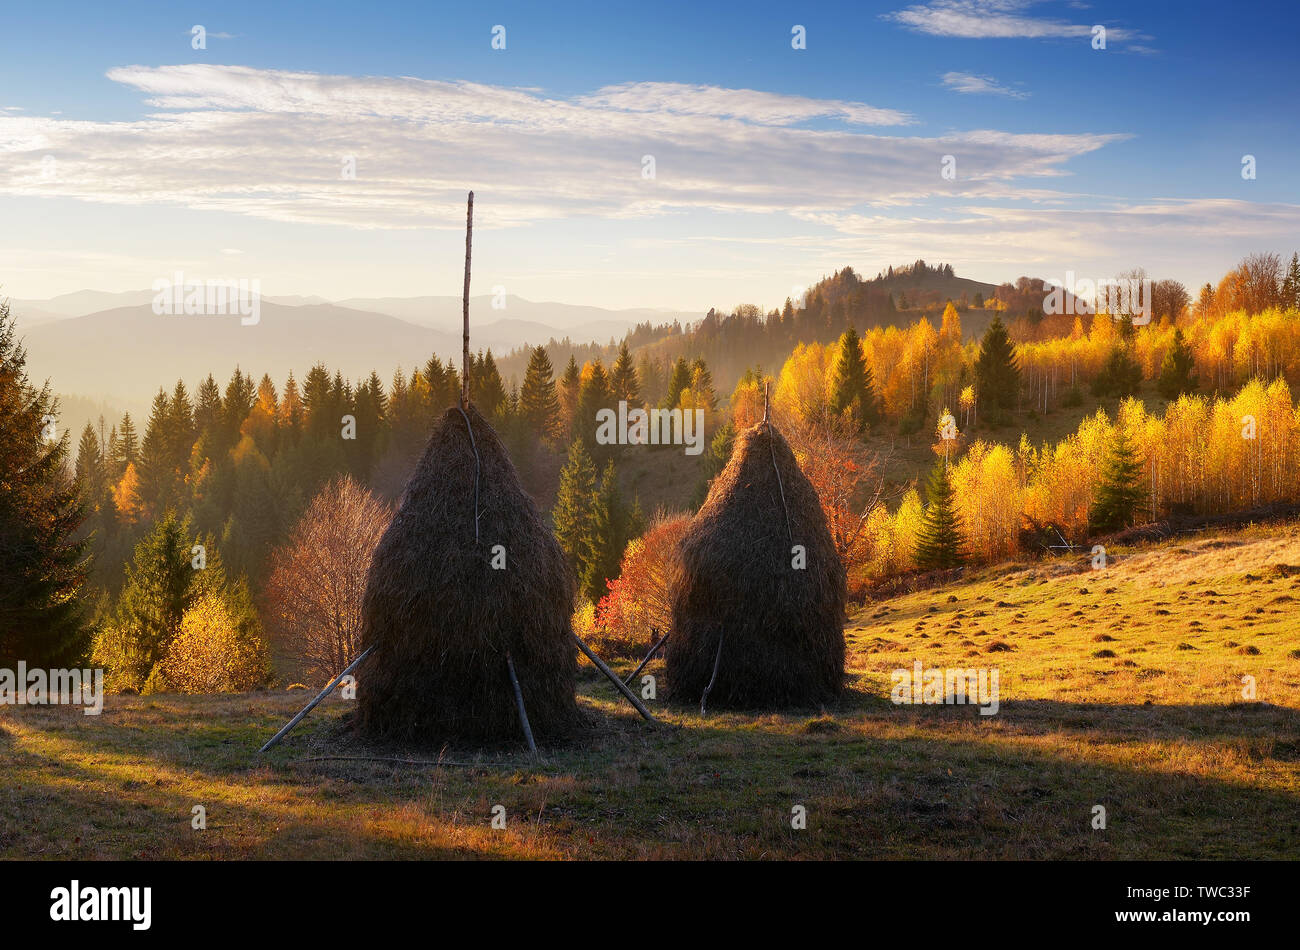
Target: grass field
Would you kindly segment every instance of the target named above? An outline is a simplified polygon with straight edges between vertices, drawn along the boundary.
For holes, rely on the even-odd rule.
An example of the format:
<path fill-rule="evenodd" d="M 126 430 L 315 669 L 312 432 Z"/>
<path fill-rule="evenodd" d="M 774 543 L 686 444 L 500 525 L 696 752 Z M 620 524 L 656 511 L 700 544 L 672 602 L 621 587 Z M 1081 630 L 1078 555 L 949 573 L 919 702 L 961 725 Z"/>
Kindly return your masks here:
<path fill-rule="evenodd" d="M 1092 571 L 1086 558 L 998 566 L 946 587 L 868 604 L 848 622 L 850 690 L 831 708 L 780 715 L 713 714 L 653 704 L 666 725 L 648 728 L 588 666 L 579 688 L 592 730 L 533 759 L 524 750 L 444 750 L 442 766 L 319 757 L 438 755 L 361 748 L 342 725 L 351 703 L 332 696 L 281 746 L 260 758 L 255 749 L 306 701 L 303 691 L 211 697 L 109 697 L 101 717 L 85 717 L 78 708 L 0 708 L 0 858 L 940 858 L 1300 858 L 1300 628 L 1293 611 L 1300 594 L 1300 526 L 1201 537 L 1112 554 L 1105 571 Z M 969 706 L 904 706 L 889 702 L 892 669 L 931 666 L 993 667 L 1000 672 L 1000 711 L 982 718 Z M 190 827 L 195 805 L 206 808 L 206 831 Z M 1242 700 L 1244 676 L 1254 677 L 1256 702 Z M 791 828 L 795 805 L 806 809 L 807 829 Z M 1092 828 L 1095 805 L 1106 807 L 1107 828 Z M 506 828 L 490 826 L 495 804 L 505 807 Z"/>

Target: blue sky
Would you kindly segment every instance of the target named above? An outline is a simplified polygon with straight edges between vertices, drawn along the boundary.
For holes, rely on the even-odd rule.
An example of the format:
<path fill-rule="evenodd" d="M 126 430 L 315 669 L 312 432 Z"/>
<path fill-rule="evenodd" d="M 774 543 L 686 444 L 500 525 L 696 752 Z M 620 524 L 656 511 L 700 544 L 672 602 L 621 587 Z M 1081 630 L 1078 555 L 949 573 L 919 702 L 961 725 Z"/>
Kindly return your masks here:
<path fill-rule="evenodd" d="M 58 4 L 0 12 L 0 214 L 0 284 L 14 297 L 37 298 L 80 289 L 133 290 L 180 269 L 193 276 L 259 277 L 265 293 L 346 296 L 458 294 L 464 189 L 477 191 L 475 289 L 614 307 L 655 306 L 697 310 L 749 301 L 773 307 L 796 287 L 845 264 L 867 273 L 918 257 L 952 262 L 960 274 L 995 281 L 1019 276 L 1109 275 L 1137 266 L 1193 284 L 1215 279 L 1246 252 L 1300 246 L 1297 18 L 1285 2 L 1222 4 L 933 0 L 924 3 L 746 4 L 730 11 L 698 4 L 423 5 L 386 3 Z M 791 49 L 793 25 L 806 27 L 807 49 Z M 206 27 L 207 49 L 192 49 L 192 25 Z M 1255 155 L 1257 178 L 1242 180 L 1242 156 Z M 1106 49 L 1093 49 L 1093 25 L 1107 27 Z M 341 161 L 355 157 L 356 179 L 340 178 Z M 954 156 L 955 179 L 940 176 L 942 156 Z M 490 45 L 496 24 L 506 27 L 505 50 Z M 655 178 L 643 177 L 643 155 L 655 156 Z"/>

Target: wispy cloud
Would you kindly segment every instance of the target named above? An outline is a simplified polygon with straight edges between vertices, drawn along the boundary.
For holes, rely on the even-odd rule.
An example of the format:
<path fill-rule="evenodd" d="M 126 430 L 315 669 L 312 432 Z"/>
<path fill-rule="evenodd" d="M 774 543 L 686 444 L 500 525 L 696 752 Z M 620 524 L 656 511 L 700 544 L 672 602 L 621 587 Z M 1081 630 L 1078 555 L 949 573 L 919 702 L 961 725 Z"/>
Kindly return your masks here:
<path fill-rule="evenodd" d="M 910 115 L 864 104 L 704 86 L 646 83 L 612 86 L 569 99 L 503 86 L 406 78 L 357 77 L 195 64 L 113 69 L 108 77 L 144 93 L 159 112 L 133 121 L 103 122 L 0 115 L 0 194 L 61 196 L 108 204 L 165 205 L 230 212 L 273 220 L 375 228 L 459 228 L 466 188 L 493 195 L 481 211 L 484 227 L 590 215 L 619 218 L 701 211 L 776 213 L 842 212 L 855 207 L 904 205 L 934 197 L 1019 198 L 1066 174 L 1069 161 L 1125 137 L 1118 133 L 1028 134 L 985 129 L 926 136 L 867 133 L 863 124 L 910 121 Z M 957 181 L 944 180 L 939 172 L 944 155 L 957 157 Z M 647 154 L 655 158 L 655 177 L 642 175 Z M 343 173 L 348 161 L 355 162 L 355 178 Z M 816 118 L 816 129 L 799 124 Z"/>
<path fill-rule="evenodd" d="M 986 94 L 1021 99 L 1029 97 L 1029 93 L 1005 85 L 991 77 L 951 71 L 943 75 L 943 85 L 961 94 Z"/>
<path fill-rule="evenodd" d="M 919 32 L 937 36 L 967 38 L 1091 38 L 1093 24 L 1082 24 L 1056 18 L 1025 15 L 1030 8 L 1041 5 L 1041 0 L 932 0 L 882 15 L 887 19 Z M 1139 38 L 1139 34 L 1127 29 L 1107 26 L 1107 40 L 1124 41 Z"/>

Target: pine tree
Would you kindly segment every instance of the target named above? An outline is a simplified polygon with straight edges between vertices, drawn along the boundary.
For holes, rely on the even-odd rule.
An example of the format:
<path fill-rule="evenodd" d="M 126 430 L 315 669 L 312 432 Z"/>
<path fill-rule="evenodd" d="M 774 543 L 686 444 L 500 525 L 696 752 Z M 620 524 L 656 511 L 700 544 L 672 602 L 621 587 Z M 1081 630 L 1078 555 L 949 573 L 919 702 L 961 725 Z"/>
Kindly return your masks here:
<path fill-rule="evenodd" d="M 172 504 L 178 485 L 178 477 L 173 467 L 169 441 L 170 408 L 168 395 L 160 388 L 153 401 L 140 451 L 140 461 L 136 467 L 140 480 L 140 493 L 145 505 L 151 510 L 160 511 Z"/>
<path fill-rule="evenodd" d="M 1194 372 L 1194 358 L 1190 346 L 1185 342 L 1181 329 L 1175 329 L 1172 345 L 1163 358 L 1158 381 L 1158 389 L 1164 398 L 1172 400 L 1185 393 L 1193 392 L 1197 387 L 1197 378 Z"/>
<path fill-rule="evenodd" d="M 562 418 L 562 436 L 567 439 L 573 437 L 574 425 L 581 385 L 581 372 L 572 353 L 557 389 L 557 395 L 560 402 Z"/>
<path fill-rule="evenodd" d="M 118 454 L 114 456 L 114 460 L 118 465 L 120 470 L 124 472 L 126 465 L 139 463 L 139 442 L 137 432 L 129 412 L 124 412 L 122 420 L 118 430 L 118 441 L 119 449 Z"/>
<path fill-rule="evenodd" d="M 666 395 L 659 408 L 668 409 L 678 408 L 682 392 L 691 386 L 691 372 L 690 367 L 684 357 L 679 357 L 674 364 Z"/>
<path fill-rule="evenodd" d="M 593 603 L 597 603 L 608 591 L 607 581 L 618 578 L 623 553 L 627 542 L 627 515 L 618 487 L 614 464 L 611 460 L 606 466 L 592 502 L 591 530 L 582 582 L 583 594 Z"/>
<path fill-rule="evenodd" d="M 197 437 L 205 437 L 210 440 L 216 436 L 221 425 L 222 409 L 221 392 L 213 376 L 209 374 L 200 384 L 197 391 L 194 412 L 194 423 Z"/>
<path fill-rule="evenodd" d="M 927 484 L 927 507 L 916 539 L 915 560 L 918 568 L 924 570 L 945 569 L 961 566 L 966 561 L 966 544 L 956 506 L 955 493 L 952 487 L 946 463 L 941 459 L 932 471 Z"/>
<path fill-rule="evenodd" d="M 830 382 L 830 407 L 835 414 L 851 412 L 860 432 L 878 420 L 878 400 L 875 392 L 873 375 L 864 358 L 860 341 L 855 329 L 850 327 L 840 339 L 839 354 L 833 369 Z"/>
<path fill-rule="evenodd" d="M 1092 394 L 1099 397 L 1112 396 L 1121 398 L 1138 395 L 1142 380 L 1142 368 L 1130 357 L 1127 346 L 1116 343 L 1091 386 Z"/>
<path fill-rule="evenodd" d="M 696 359 L 691 366 L 691 377 L 690 388 L 694 394 L 696 407 L 703 408 L 713 412 L 717 406 L 717 400 L 711 373 L 703 357 Z"/>
<path fill-rule="evenodd" d="M 472 400 L 482 414 L 490 418 L 498 415 L 505 409 L 506 392 L 490 348 L 485 355 L 481 353 L 475 360 L 475 365 L 472 372 Z"/>
<path fill-rule="evenodd" d="M 1282 304 L 1284 308 L 1300 310 L 1300 252 L 1294 253 L 1282 285 Z"/>
<path fill-rule="evenodd" d="M 581 438 L 575 438 L 570 447 L 567 460 L 562 470 L 553 515 L 556 536 L 579 580 L 584 581 L 588 572 L 594 532 L 594 502 L 596 486 L 596 473 L 594 464 Z"/>
<path fill-rule="evenodd" d="M 1020 372 L 1010 337 L 999 316 L 995 316 L 984 335 L 975 368 L 976 376 L 976 390 L 980 394 L 984 407 L 1004 413 L 1014 409 L 1018 401 L 1020 386 Z"/>
<path fill-rule="evenodd" d="M 32 666 L 65 667 L 78 664 L 90 641 L 81 601 L 83 586 L 89 571 L 85 540 L 78 536 L 86 513 L 76 483 L 64 472 L 70 447 L 68 433 L 56 433 L 58 405 L 47 385 L 38 391 L 26 376 L 26 354 L 18 340 L 7 302 L 0 302 L 0 667 L 12 667 L 20 658 Z"/>
<path fill-rule="evenodd" d="M 289 435 L 290 444 L 296 444 L 297 439 L 300 434 L 305 416 L 305 410 L 296 379 L 291 371 L 285 386 L 279 409 L 281 429 Z"/>
<path fill-rule="evenodd" d="M 523 420 L 537 438 L 548 440 L 556 438 L 559 434 L 562 422 L 560 404 L 553 376 L 553 367 L 544 347 L 539 345 L 532 352 L 526 369 L 523 386 L 519 396 L 519 410 Z"/>
<path fill-rule="evenodd" d="M 1103 533 L 1122 529 L 1131 525 L 1145 494 L 1142 483 L 1142 463 L 1122 427 L 1117 425 L 1109 451 L 1101 470 L 1095 498 L 1089 512 L 1089 525 L 1094 532 Z"/>
<path fill-rule="evenodd" d="M 122 676 L 137 690 L 142 687 L 180 629 L 182 617 L 197 597 L 196 574 L 192 560 L 193 537 L 188 524 L 169 512 L 137 543 L 131 562 L 126 567 L 126 581 L 115 612 L 114 620 L 97 645 L 97 653 L 114 672 Z"/>
<path fill-rule="evenodd" d="M 584 366 L 579 389 L 578 403 L 574 421 L 574 436 L 582 439 L 591 455 L 603 462 L 612 451 L 612 447 L 600 445 L 595 441 L 598 429 L 597 416 L 601 409 L 616 408 L 616 401 L 608 375 L 601 360 L 597 359 Z"/>
<path fill-rule="evenodd" d="M 640 403 L 640 386 L 636 370 L 627 341 L 625 339 L 620 347 L 618 356 L 612 370 L 611 381 L 615 397 L 628 403 L 629 407 L 637 407 Z"/>

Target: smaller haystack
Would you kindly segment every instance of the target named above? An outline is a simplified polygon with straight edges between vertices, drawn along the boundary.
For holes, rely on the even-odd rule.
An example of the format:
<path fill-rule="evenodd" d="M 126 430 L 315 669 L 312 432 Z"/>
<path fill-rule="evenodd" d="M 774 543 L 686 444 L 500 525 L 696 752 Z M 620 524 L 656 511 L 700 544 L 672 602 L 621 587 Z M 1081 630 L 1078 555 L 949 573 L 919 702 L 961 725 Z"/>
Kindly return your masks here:
<path fill-rule="evenodd" d="M 372 739 L 421 745 L 522 739 L 523 733 L 506 659 L 511 655 L 533 731 L 542 739 L 568 732 L 579 720 L 575 697 L 576 658 L 571 626 L 575 589 L 562 551 L 519 479 L 497 434 L 472 406 L 463 412 L 454 406 L 437 423 L 392 522 L 375 550 L 363 602 L 362 647 L 376 646 L 358 677 L 358 725 Z"/>
<path fill-rule="evenodd" d="M 717 672 L 708 697 L 708 707 L 769 708 L 816 705 L 834 698 L 842 690 L 845 647 L 843 632 L 846 578 L 815 489 L 800 469 L 788 442 L 766 421 L 739 434 L 728 465 L 713 481 L 706 501 L 680 543 L 681 561 L 673 583 L 672 602 L 674 628 L 665 652 L 669 694 L 677 701 L 698 703 Z M 795 568 L 792 547 L 802 545 L 806 553 L 806 567 Z"/>

